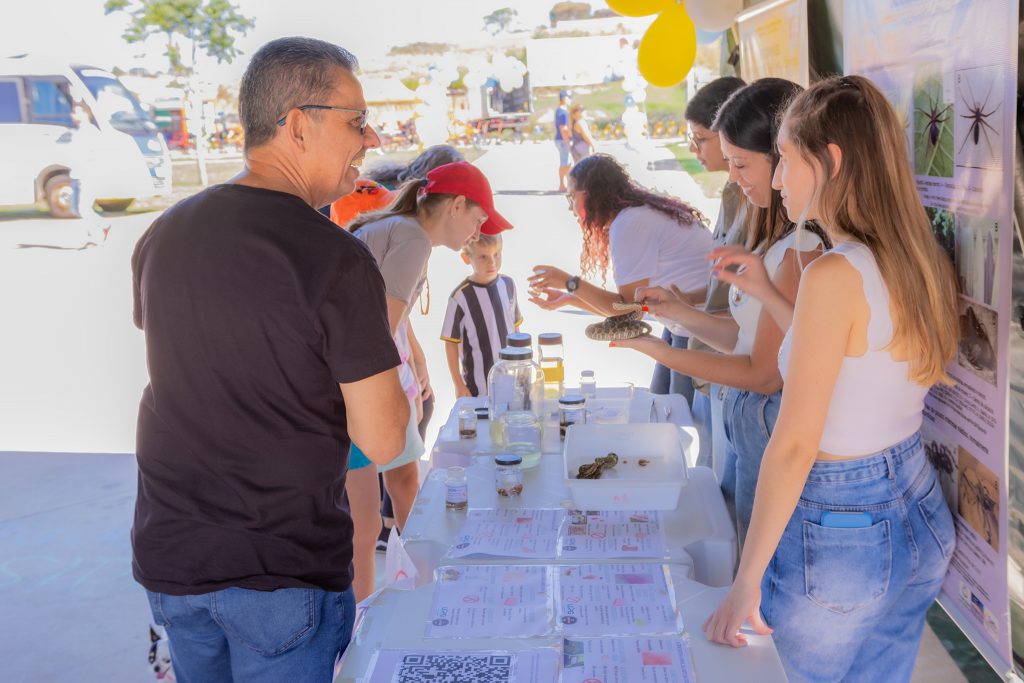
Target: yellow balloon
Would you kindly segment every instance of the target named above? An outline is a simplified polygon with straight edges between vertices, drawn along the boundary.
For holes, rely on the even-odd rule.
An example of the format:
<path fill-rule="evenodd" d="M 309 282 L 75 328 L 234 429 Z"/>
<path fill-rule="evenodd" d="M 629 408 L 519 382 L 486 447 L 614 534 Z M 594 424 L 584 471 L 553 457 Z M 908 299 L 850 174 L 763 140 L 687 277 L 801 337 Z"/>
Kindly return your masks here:
<path fill-rule="evenodd" d="M 637 17 L 646 16 L 660 12 L 674 4 L 674 0 L 607 0 L 607 3 L 610 8 L 621 15 L 626 16 Z"/>
<path fill-rule="evenodd" d="M 648 29 L 642 39 L 638 50 L 638 63 L 639 71 L 650 84 L 660 87 L 669 87 L 677 84 L 684 79 L 692 67 L 696 56 L 697 39 L 695 26 L 686 13 L 683 5 L 673 5 L 661 13 Z"/>

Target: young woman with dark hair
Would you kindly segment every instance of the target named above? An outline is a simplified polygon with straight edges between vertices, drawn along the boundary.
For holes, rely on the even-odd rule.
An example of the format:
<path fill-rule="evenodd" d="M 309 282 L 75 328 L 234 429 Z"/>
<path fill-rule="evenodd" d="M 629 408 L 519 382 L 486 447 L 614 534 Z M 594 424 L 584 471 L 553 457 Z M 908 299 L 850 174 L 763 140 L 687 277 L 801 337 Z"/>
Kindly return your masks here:
<path fill-rule="evenodd" d="M 687 123 L 690 149 L 705 170 L 713 172 L 729 170 L 729 163 L 722 153 L 718 134 L 712 130 L 714 120 L 721 106 L 735 92 L 746 85 L 743 80 L 733 77 L 723 77 L 711 81 L 696 92 L 687 105 L 684 116 Z M 722 406 L 725 388 L 721 385 L 708 382 L 696 375 L 692 378 L 694 389 L 691 411 L 700 437 L 700 450 L 697 461 L 699 465 L 712 465 L 720 479 L 723 475 L 725 458 L 725 437 L 722 422 Z M 735 182 L 728 181 L 723 188 L 720 211 L 712 236 L 715 247 L 746 242 L 746 214 L 748 205 L 740 188 Z M 728 312 L 728 285 L 710 276 L 702 308 L 706 313 L 723 314 Z M 658 364 L 651 387 L 652 393 L 670 393 L 673 373 L 668 367 Z M 688 348 L 694 350 L 715 351 L 696 336 L 689 336 Z M 671 342 L 671 332 L 667 327 L 662 339 Z"/>
<path fill-rule="evenodd" d="M 612 303 L 633 300 L 637 288 L 653 286 L 676 287 L 691 294 L 694 301 L 702 301 L 710 269 L 706 257 L 712 246 L 711 234 L 699 212 L 680 200 L 645 189 L 634 182 L 623 167 L 612 156 L 597 154 L 581 160 L 569 173 L 567 197 L 570 210 L 574 213 L 583 232 L 583 250 L 580 258 L 581 276 L 573 276 L 551 265 L 537 265 L 530 280 L 532 292 L 531 301 L 548 310 L 571 304 L 603 316 L 617 315 Z M 613 265 L 617 291 L 610 291 L 582 279 L 599 273 L 604 283 L 609 265 Z M 693 389 L 689 377 L 684 377 L 672 389 L 692 401 Z M 685 348 L 687 332 L 680 328 L 673 337 L 673 344 Z"/>
<path fill-rule="evenodd" d="M 749 525 L 760 462 L 778 414 L 783 383 L 776 361 L 784 332 L 770 314 L 762 311 L 760 302 L 734 286 L 729 293 L 730 318 L 704 313 L 665 288 L 644 288 L 636 293 L 637 301 L 645 301 L 654 315 L 678 322 L 721 353 L 675 349 L 651 337 L 612 343 L 616 346 L 635 348 L 677 371 L 700 376 L 727 387 L 723 404 L 723 424 L 726 440 L 722 485 L 728 499 L 734 501 L 738 535 L 742 545 Z M 780 193 L 772 187 L 772 176 L 779 160 L 776 145 L 779 115 L 791 98 L 801 91 L 800 86 L 784 79 L 761 79 L 735 92 L 720 108 L 712 128 L 720 134 L 722 154 L 729 160 L 731 178 L 741 188 L 753 208 L 748 213 L 747 244 L 762 260 L 768 273 L 788 300 L 794 302 L 803 266 L 821 254 L 822 238 L 809 227 L 799 232 L 785 214 Z"/>

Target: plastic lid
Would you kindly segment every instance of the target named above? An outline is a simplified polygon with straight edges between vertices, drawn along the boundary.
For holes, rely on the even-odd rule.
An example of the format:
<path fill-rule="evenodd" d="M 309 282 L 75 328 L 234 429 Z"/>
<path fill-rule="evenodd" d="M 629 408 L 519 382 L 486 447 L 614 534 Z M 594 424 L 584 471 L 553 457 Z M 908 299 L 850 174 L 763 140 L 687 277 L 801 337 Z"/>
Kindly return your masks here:
<path fill-rule="evenodd" d="M 557 332 L 555 333 L 543 333 L 538 335 L 538 343 L 541 345 L 557 345 L 563 343 L 562 334 Z"/>
<path fill-rule="evenodd" d="M 524 348 L 530 348 L 532 345 L 532 337 L 530 334 L 521 332 L 514 332 L 507 335 L 506 340 L 507 347 Z"/>
<path fill-rule="evenodd" d="M 528 360 L 532 360 L 533 354 L 531 348 L 506 347 L 500 350 L 499 358 L 503 360 L 521 361 Z"/>
<path fill-rule="evenodd" d="M 495 456 L 495 461 L 496 465 L 509 466 L 518 465 L 522 463 L 522 456 L 515 454 L 499 454 Z"/>
<path fill-rule="evenodd" d="M 569 405 L 576 406 L 585 404 L 586 400 L 584 396 L 576 394 L 564 394 L 559 400 L 559 405 Z"/>
<path fill-rule="evenodd" d="M 581 377 L 594 377 L 595 374 L 593 370 L 583 370 L 581 373 Z"/>

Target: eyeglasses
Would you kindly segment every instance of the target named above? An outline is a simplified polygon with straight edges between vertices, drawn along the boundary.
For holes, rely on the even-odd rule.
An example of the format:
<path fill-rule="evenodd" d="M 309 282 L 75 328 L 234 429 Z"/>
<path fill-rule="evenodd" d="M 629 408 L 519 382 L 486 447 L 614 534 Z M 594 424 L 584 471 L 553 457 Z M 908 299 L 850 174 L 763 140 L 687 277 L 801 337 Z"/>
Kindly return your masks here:
<path fill-rule="evenodd" d="M 300 105 L 294 108 L 303 111 L 311 109 L 322 110 L 330 110 L 354 113 L 360 114 L 360 117 L 354 120 L 358 125 L 361 134 L 365 134 L 365 129 L 367 125 L 367 121 L 369 110 L 325 105 L 309 104 L 304 105 Z M 277 121 L 277 126 L 284 126 L 287 118 L 287 114 Z"/>
<path fill-rule="evenodd" d="M 576 194 L 583 194 L 586 192 L 583 190 L 577 190 L 572 192 L 568 192 L 564 195 L 568 203 L 570 209 L 575 209 L 576 197 L 575 199 Z"/>
<path fill-rule="evenodd" d="M 684 135 L 684 140 L 689 143 L 699 148 L 719 135 L 717 133 L 707 136 L 700 136 L 694 135 L 687 131 Z"/>

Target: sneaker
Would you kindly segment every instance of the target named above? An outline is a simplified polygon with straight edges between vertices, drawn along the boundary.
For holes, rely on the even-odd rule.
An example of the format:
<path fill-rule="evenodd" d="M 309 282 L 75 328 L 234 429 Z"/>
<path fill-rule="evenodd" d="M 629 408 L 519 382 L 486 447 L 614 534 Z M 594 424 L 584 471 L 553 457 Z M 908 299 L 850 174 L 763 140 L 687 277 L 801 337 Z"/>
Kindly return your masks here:
<path fill-rule="evenodd" d="M 387 542 L 378 539 L 375 545 L 375 549 L 377 552 L 386 553 L 387 547 Z"/>

